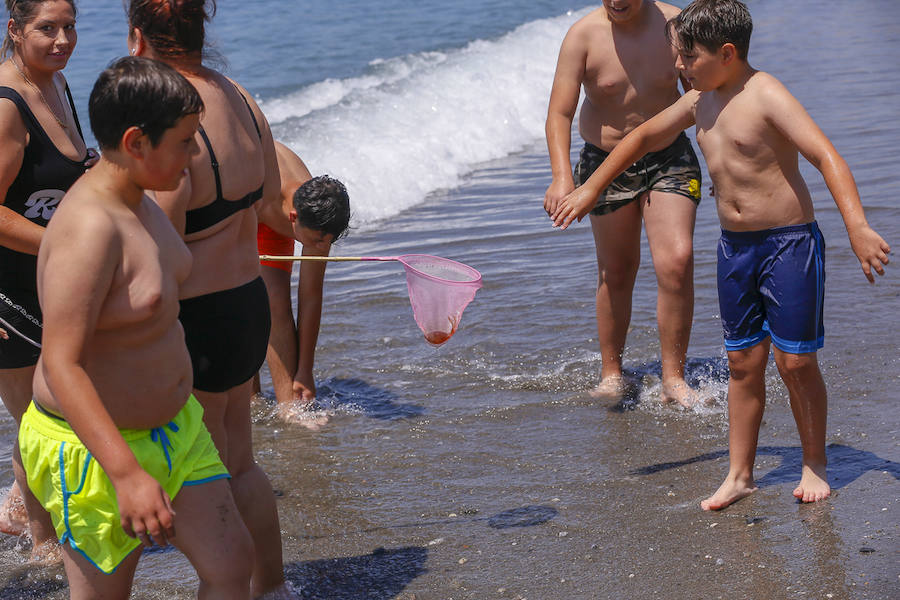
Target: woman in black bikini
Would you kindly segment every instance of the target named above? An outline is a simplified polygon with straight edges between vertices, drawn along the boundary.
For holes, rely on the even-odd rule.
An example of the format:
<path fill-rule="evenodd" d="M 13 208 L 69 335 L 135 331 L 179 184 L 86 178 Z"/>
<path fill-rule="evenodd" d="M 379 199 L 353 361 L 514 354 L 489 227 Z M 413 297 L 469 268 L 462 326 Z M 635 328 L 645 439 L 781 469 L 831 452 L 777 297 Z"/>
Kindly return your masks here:
<path fill-rule="evenodd" d="M 72 98 L 62 72 L 76 44 L 74 0 L 5 0 L 11 23 L 2 47 L 2 56 L 10 55 L 0 66 L 0 170 L 0 325 L 7 333 L 7 338 L 0 340 L 0 395 L 8 411 L 18 423 L 32 398 L 32 377 L 40 351 L 42 314 L 38 303 L 36 287 L 36 256 L 45 227 L 66 191 L 96 158 L 85 146 Z M 0 511 L 0 530 L 19 535 L 26 525 L 16 508 L 22 489 L 33 541 L 32 556 L 41 556 L 54 546 L 46 543 L 56 539 L 49 518 L 27 489 L 16 444 L 13 462 L 19 487 L 14 486 Z"/>
<path fill-rule="evenodd" d="M 156 200 L 180 231 L 193 255 L 193 270 L 182 286 L 180 316 L 193 366 L 195 395 L 205 409 L 204 420 L 229 471 L 234 498 L 255 544 L 252 586 L 253 597 L 292 597 L 284 581 L 278 514 L 270 482 L 253 458 L 250 415 L 251 380 L 265 358 L 270 325 L 266 290 L 261 278 L 256 241 L 258 200 L 280 195 L 280 182 L 273 140 L 267 121 L 253 99 L 241 86 L 203 64 L 205 25 L 216 8 L 213 0 L 131 0 L 129 8 L 129 50 L 132 54 L 160 60 L 175 68 L 196 87 L 205 105 L 200 128 L 200 149 L 178 191 L 156 194 Z"/>

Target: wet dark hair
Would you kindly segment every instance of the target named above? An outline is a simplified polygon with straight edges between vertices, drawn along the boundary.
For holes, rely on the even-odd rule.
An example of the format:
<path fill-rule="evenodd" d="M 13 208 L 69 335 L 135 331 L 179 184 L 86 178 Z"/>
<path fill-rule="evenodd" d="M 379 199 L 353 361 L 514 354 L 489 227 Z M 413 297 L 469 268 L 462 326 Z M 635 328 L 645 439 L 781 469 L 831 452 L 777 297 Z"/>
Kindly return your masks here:
<path fill-rule="evenodd" d="M 127 10 L 130 29 L 138 28 L 155 52 L 165 58 L 179 58 L 205 52 L 205 23 L 211 20 L 217 10 L 215 0 L 130 0 Z"/>
<path fill-rule="evenodd" d="M 350 203 L 348 194 L 344 185 L 339 181 L 326 175 L 309 179 L 296 190 L 293 196 L 293 204 L 298 216 L 298 222 L 304 227 L 332 235 L 335 242 L 345 235 L 348 229 L 350 217 Z"/>
<path fill-rule="evenodd" d="M 204 106 L 198 92 L 182 75 L 164 63 L 144 58 L 130 56 L 118 59 L 102 72 L 95 83 L 89 99 L 89 115 L 93 133 L 102 149 L 117 149 L 124 133 L 129 127 L 137 126 L 146 134 L 154 147 L 158 144 L 166 130 L 170 129 L 184 116 L 200 113 Z"/>
<path fill-rule="evenodd" d="M 40 5 L 48 0 L 6 0 L 6 7 L 10 17 L 18 28 L 22 29 L 33 20 L 35 13 Z M 14 44 L 7 32 L 7 34 L 0 48 L 0 58 L 4 57 L 8 54 L 13 51 Z M 73 12 L 77 12 L 74 0 L 67 0 L 72 7 Z"/>
<path fill-rule="evenodd" d="M 696 43 L 712 52 L 717 52 L 726 42 L 734 45 L 741 60 L 747 59 L 753 25 L 751 17 L 745 4 L 739 0 L 694 0 L 677 16 L 668 21 L 666 28 L 666 35 L 670 42 L 680 49 L 691 51 Z"/>

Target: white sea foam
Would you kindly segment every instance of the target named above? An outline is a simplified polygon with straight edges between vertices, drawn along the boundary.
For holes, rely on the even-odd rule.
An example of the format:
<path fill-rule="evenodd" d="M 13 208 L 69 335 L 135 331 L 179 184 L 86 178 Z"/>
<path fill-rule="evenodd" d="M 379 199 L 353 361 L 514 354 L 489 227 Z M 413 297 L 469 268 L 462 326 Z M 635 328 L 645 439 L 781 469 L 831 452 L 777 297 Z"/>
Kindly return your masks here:
<path fill-rule="evenodd" d="M 353 201 L 355 226 L 387 218 L 421 202 L 433 191 L 453 187 L 479 163 L 503 157 L 526 148 L 542 138 L 548 100 L 559 47 L 568 27 L 587 11 L 527 23 L 497 39 L 475 41 L 462 48 L 443 52 L 429 52 L 372 62 L 366 75 L 342 80 L 327 79 L 281 97 L 261 103 L 276 137 L 298 152 L 314 174 L 328 173 L 344 181 Z"/>

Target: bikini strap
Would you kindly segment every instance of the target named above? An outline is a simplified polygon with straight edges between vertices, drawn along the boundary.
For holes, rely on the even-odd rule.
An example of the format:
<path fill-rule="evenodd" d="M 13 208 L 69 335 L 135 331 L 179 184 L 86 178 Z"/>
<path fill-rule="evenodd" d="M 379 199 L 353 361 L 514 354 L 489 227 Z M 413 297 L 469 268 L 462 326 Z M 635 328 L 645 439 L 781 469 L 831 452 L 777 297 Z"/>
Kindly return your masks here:
<path fill-rule="evenodd" d="M 207 135 L 202 125 L 199 125 L 198 130 L 208 150 L 214 175 L 216 187 L 216 197 L 217 201 L 223 199 L 221 180 L 220 179 L 219 164 Z"/>
<path fill-rule="evenodd" d="M 261 141 L 261 131 L 259 127 L 258 123 L 252 109 L 249 104 L 247 99 L 242 93 L 238 92 L 241 96 L 245 103 L 249 112 L 259 138 Z"/>
<path fill-rule="evenodd" d="M 81 128 L 77 113 L 72 95 L 68 83 L 65 86 L 65 93 L 69 102 L 70 107 L 74 118 L 77 130 L 82 140 L 84 140 L 84 136 Z"/>

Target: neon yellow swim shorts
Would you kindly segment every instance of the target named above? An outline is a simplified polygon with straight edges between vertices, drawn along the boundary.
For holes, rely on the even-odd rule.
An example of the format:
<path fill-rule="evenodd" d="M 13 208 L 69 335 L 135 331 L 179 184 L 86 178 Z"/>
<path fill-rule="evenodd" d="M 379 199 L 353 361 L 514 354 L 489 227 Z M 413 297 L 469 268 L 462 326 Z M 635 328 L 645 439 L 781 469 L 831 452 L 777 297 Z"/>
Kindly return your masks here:
<path fill-rule="evenodd" d="M 29 487 L 50 515 L 61 544 L 67 543 L 104 573 L 110 574 L 142 542 L 127 535 L 121 525 L 115 490 L 105 473 L 65 420 L 38 408 L 33 402 L 24 414 L 19 431 L 19 444 Z M 192 394 L 182 409 L 168 425 L 149 430 L 127 429 L 120 430 L 142 468 L 158 481 L 173 501 L 183 486 L 198 485 L 211 481 L 230 477 L 202 420 L 203 409 Z"/>

